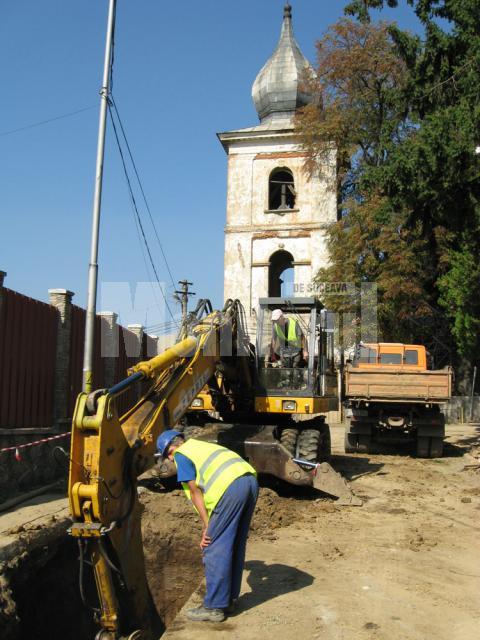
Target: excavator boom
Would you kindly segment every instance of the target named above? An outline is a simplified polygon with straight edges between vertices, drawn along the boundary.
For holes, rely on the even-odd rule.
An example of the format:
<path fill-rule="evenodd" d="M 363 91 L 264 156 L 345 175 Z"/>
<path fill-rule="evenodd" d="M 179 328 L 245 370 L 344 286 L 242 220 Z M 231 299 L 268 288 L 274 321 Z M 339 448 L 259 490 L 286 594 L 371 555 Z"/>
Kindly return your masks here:
<path fill-rule="evenodd" d="M 233 417 L 236 425 L 220 420 L 198 437 L 214 440 L 241 453 L 261 472 L 270 473 L 298 485 L 309 485 L 338 497 L 343 504 L 355 504 L 350 489 L 341 476 L 326 462 L 316 465 L 295 457 L 276 436 L 274 424 L 264 424 L 267 414 L 255 414 L 255 394 L 251 363 L 253 359 L 240 324 L 241 311 L 239 301 L 228 301 L 222 311 L 213 311 L 202 300 L 188 323 L 188 336 L 163 353 L 132 368 L 127 378 L 110 389 L 102 389 L 90 394 L 80 393 L 73 417 L 69 481 L 69 501 L 73 522 L 70 532 L 79 544 L 81 595 L 86 602 L 83 580 L 88 565 L 93 568 L 98 600 L 93 613 L 100 627 L 97 640 L 139 639 L 151 640 L 161 629 L 146 580 L 141 530 L 141 506 L 137 494 L 137 478 L 155 464 L 156 439 L 162 431 L 178 424 L 202 389 L 207 389 L 213 405 L 220 414 Z M 140 399 L 121 417 L 117 410 L 117 400 L 128 388 L 149 382 L 149 387 Z M 319 434 L 307 430 L 303 432 L 307 439 Z M 263 422 L 248 424 L 255 416 Z M 275 413 L 270 420 L 279 418 Z"/>

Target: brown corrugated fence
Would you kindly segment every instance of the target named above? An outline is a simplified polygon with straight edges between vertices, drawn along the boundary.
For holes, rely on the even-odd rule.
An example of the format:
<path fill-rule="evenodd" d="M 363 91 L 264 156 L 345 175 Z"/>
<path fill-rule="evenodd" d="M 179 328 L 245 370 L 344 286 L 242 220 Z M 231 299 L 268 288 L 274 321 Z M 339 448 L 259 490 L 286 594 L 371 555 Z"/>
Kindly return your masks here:
<path fill-rule="evenodd" d="M 58 322 L 58 311 L 51 306 L 8 289 L 4 287 L 0 309 L 0 428 L 12 429 L 19 428 L 36 428 L 51 427 L 53 420 L 53 393 L 56 357 L 56 341 Z"/>

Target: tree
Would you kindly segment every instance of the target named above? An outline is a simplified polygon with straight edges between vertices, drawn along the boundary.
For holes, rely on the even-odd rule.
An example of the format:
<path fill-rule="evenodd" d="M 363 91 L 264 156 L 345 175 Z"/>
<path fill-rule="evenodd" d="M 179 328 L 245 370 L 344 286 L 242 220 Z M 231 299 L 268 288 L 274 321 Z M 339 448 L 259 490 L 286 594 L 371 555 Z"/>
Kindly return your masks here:
<path fill-rule="evenodd" d="M 433 268 L 433 278 L 426 286 L 435 302 L 444 310 L 459 354 L 471 363 L 480 360 L 479 306 L 480 280 L 477 267 L 480 254 L 480 158 L 473 151 L 480 141 L 480 4 L 476 0 L 408 0 L 425 28 L 424 42 L 392 26 L 390 33 L 407 67 L 409 79 L 405 96 L 408 102 L 410 118 L 417 123 L 417 130 L 406 138 L 391 156 L 384 183 L 393 203 L 407 204 L 411 210 L 408 224 L 421 224 L 423 237 L 428 241 L 429 261 Z M 360 1 L 347 5 L 346 11 L 364 22 L 369 20 L 368 8 L 382 8 L 385 3 L 381 0 Z M 389 0 L 388 6 L 397 6 L 397 1 Z M 441 28 L 446 21 L 449 28 Z"/>
<path fill-rule="evenodd" d="M 333 270 L 340 268 L 342 256 L 348 256 L 347 264 L 354 264 L 351 246 L 351 229 L 355 224 L 355 216 L 349 222 L 350 209 L 344 205 L 352 193 L 355 198 L 357 219 L 372 220 L 370 232 L 356 246 L 360 262 L 354 267 L 359 272 L 364 253 L 372 243 L 372 233 L 380 249 L 376 278 L 380 282 L 394 282 L 386 276 L 392 272 L 392 260 L 398 264 L 413 246 L 414 273 L 406 269 L 404 281 L 396 283 L 397 291 L 385 311 L 411 308 L 418 317 L 419 309 L 432 309 L 436 317 L 443 316 L 442 329 L 444 342 L 453 341 L 458 354 L 472 363 L 480 358 L 479 310 L 480 288 L 477 266 L 480 254 L 480 158 L 473 151 L 480 142 L 480 3 L 476 0 L 408 0 L 423 25 L 425 34 L 422 38 L 400 30 L 393 24 L 386 26 L 391 53 L 401 61 L 402 77 L 389 85 L 388 104 L 392 130 L 381 128 L 381 137 L 361 119 L 350 122 L 375 145 L 375 163 L 353 145 L 349 148 L 351 167 L 339 190 L 341 221 L 329 231 Z M 396 0 L 355 0 L 346 7 L 346 12 L 357 17 L 362 28 L 376 28 L 369 21 L 371 8 L 396 7 Z M 393 254 L 382 251 L 389 235 L 385 236 L 385 224 L 394 235 L 397 225 L 402 250 Z M 382 202 L 381 215 L 367 213 L 376 202 Z M 307 135 L 303 135 L 305 148 L 313 150 Z M 381 291 L 380 305 L 390 299 Z M 378 103 L 371 103 L 374 111 L 381 111 Z M 325 116 L 318 108 L 319 123 Z M 388 335 L 386 315 L 382 321 Z M 342 106 L 337 101 L 335 108 L 340 112 Z M 350 140 L 356 135 L 350 131 L 348 135 Z M 348 161 L 339 156 L 347 167 Z"/>
<path fill-rule="evenodd" d="M 402 108 L 398 101 L 399 89 L 406 83 L 406 67 L 396 52 L 387 22 L 377 25 L 361 24 L 349 19 L 341 19 L 329 29 L 323 38 L 317 42 L 317 74 L 310 88 L 317 99 L 301 111 L 297 120 L 297 126 L 308 154 L 310 170 L 316 170 L 329 153 L 329 143 L 334 143 L 337 154 L 337 166 L 341 201 L 352 194 L 365 167 L 382 165 L 390 141 L 398 141 L 405 135 L 406 121 Z"/>
<path fill-rule="evenodd" d="M 358 23 L 348 19 L 342 19 L 331 27 L 317 45 L 318 58 L 317 78 L 314 90 L 317 100 L 302 110 L 297 118 L 297 127 L 308 155 L 310 171 L 320 170 L 333 141 L 337 151 L 338 201 L 338 221 L 329 228 L 330 266 L 318 273 L 318 280 L 335 282 L 344 281 L 355 284 L 357 292 L 363 282 L 376 282 L 378 289 L 379 300 L 378 317 L 382 339 L 396 339 L 409 333 L 407 309 L 426 310 L 422 305 L 424 294 L 418 274 L 422 261 L 422 243 L 416 228 L 406 226 L 407 213 L 404 208 L 393 208 L 385 191 L 376 184 L 374 178 L 387 163 L 391 149 L 407 137 L 410 127 L 402 101 L 407 79 L 406 66 L 397 52 L 387 22 L 376 25 Z M 356 312 L 359 300 L 343 296 L 330 296 L 324 302 L 334 310 Z"/>

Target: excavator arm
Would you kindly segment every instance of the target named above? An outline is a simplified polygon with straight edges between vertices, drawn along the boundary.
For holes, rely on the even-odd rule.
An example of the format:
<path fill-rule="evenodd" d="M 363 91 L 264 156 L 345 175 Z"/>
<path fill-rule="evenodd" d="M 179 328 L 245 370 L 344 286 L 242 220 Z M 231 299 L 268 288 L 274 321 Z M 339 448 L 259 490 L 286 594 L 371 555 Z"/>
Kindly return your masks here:
<path fill-rule="evenodd" d="M 188 336 L 155 358 L 138 364 L 129 371 L 129 377 L 111 388 L 79 395 L 73 417 L 69 483 L 69 500 L 73 523 L 69 533 L 78 540 L 80 560 L 80 591 L 85 604 L 93 595 L 85 588 L 83 578 L 87 566 L 92 566 L 98 603 L 92 608 L 100 628 L 95 640 L 149 640 L 160 635 L 161 629 L 146 579 L 141 528 L 141 506 L 137 494 L 137 478 L 153 465 L 157 438 L 162 431 L 177 424 L 187 412 L 193 400 L 206 387 L 214 405 L 223 419 L 206 425 L 200 438 L 217 441 L 241 453 L 261 472 L 273 474 L 293 484 L 310 486 L 339 498 L 338 504 L 355 505 L 362 503 L 352 493 L 344 479 L 326 461 L 319 464 L 295 458 L 275 434 L 275 422 L 264 423 L 267 414 L 254 414 L 255 397 L 251 366 L 252 352 L 244 333 L 241 304 L 229 299 L 222 311 L 211 311 L 211 305 L 202 300 L 181 330 Z M 116 401 L 128 388 L 150 381 L 150 388 L 126 414 L 119 416 Z M 283 417 L 273 413 L 273 420 Z"/>
<path fill-rule="evenodd" d="M 80 587 L 82 598 L 86 601 L 83 577 L 86 565 L 92 565 L 99 602 L 93 609 L 100 629 L 96 640 L 138 639 L 146 640 L 153 637 L 155 626 L 155 613 L 146 578 L 141 530 L 141 507 L 137 495 L 137 478 L 154 464 L 156 439 L 163 430 L 177 424 L 194 398 L 209 381 L 215 381 L 215 373 L 220 362 L 221 340 L 235 332 L 235 307 L 231 306 L 225 311 L 211 313 L 194 325 L 191 335 L 156 357 L 133 367 L 128 378 L 108 390 L 101 390 L 89 395 L 82 393 L 78 397 L 73 419 L 69 479 L 69 501 L 73 523 L 69 533 L 78 540 L 80 560 Z M 152 380 L 148 392 L 122 417 L 117 414 L 116 399 L 133 385 L 139 384 L 143 380 Z"/>

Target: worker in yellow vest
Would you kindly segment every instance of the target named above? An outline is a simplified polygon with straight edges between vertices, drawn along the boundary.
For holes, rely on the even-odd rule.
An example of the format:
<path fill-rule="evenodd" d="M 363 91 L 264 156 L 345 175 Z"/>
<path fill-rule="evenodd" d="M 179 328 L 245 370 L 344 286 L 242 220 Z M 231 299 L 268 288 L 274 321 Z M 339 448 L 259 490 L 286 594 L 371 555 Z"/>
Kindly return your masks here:
<path fill-rule="evenodd" d="M 271 360 L 275 361 L 282 360 L 282 354 L 286 347 L 291 353 L 295 354 L 291 357 L 292 365 L 286 365 L 295 367 L 302 366 L 308 359 L 308 353 L 305 338 L 296 318 L 286 317 L 281 309 L 274 309 L 272 312 L 272 332 L 271 355 Z"/>
<path fill-rule="evenodd" d="M 202 550 L 206 579 L 206 593 L 203 606 L 188 610 L 186 614 L 189 619 L 196 621 L 222 622 L 225 618 L 225 613 L 233 613 L 240 591 L 249 527 L 258 495 L 258 485 L 254 468 L 236 453 L 224 447 L 192 438 L 186 441 L 180 431 L 166 430 L 157 439 L 158 454 L 174 462 L 177 469 L 177 478 L 201 519 L 203 527 L 200 545 Z"/>

